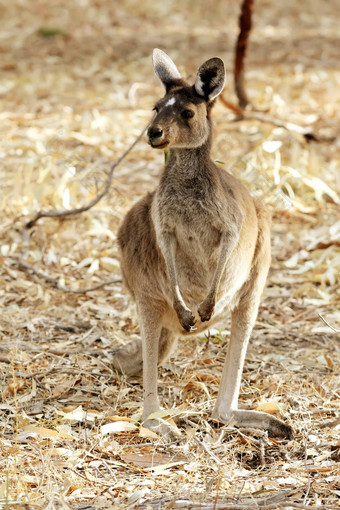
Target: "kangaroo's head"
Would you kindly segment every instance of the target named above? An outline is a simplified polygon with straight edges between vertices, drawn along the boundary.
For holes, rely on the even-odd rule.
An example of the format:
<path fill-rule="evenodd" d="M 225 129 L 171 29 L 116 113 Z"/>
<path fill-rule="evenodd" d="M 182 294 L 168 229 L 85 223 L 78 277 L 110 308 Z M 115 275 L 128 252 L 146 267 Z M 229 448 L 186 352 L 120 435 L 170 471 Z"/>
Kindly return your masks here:
<path fill-rule="evenodd" d="M 157 102 L 154 108 L 156 114 L 148 130 L 147 134 L 150 145 L 155 148 L 163 149 L 167 147 L 182 148 L 192 148 L 199 147 L 205 143 L 209 137 L 211 128 L 210 117 L 210 111 L 215 98 L 220 94 L 223 89 L 225 81 L 225 70 L 223 61 L 217 57 L 209 59 L 199 67 L 194 85 L 190 85 L 182 78 L 176 66 L 169 56 L 159 49 L 154 49 L 153 54 L 153 64 L 155 73 L 164 85 L 166 93 L 162 99 Z"/>

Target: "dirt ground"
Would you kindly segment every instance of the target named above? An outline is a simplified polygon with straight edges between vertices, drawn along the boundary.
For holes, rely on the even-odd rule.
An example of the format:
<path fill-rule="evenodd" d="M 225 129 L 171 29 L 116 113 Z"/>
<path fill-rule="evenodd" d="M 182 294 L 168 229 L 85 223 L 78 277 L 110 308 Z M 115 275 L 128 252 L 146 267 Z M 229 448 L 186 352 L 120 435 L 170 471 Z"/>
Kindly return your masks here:
<path fill-rule="evenodd" d="M 234 114 L 218 102 L 214 110 L 215 135 L 212 158 L 243 181 L 255 196 L 261 196 L 273 210 L 272 244 L 274 260 L 247 356 L 239 401 L 243 408 L 259 408 L 280 415 L 296 431 L 294 440 L 277 440 L 255 431 L 216 426 L 209 418 L 217 393 L 229 332 L 229 320 L 203 337 L 181 341 L 177 354 L 159 370 L 160 397 L 166 412 L 176 423 L 182 437 L 170 444 L 139 425 L 142 394 L 141 377 L 122 378 L 111 367 L 113 349 L 140 335 L 133 308 L 121 283 L 116 238 L 117 229 L 129 207 L 156 184 L 163 168 L 164 154 L 152 150 L 143 138 L 116 169 L 110 190 L 94 208 L 65 220 L 42 218 L 29 230 L 24 225 L 41 209 L 66 209 L 86 205 L 104 185 L 112 163 L 128 148 L 148 122 L 153 104 L 163 93 L 151 67 L 151 50 L 158 46 L 170 54 L 184 75 L 192 78 L 202 61 L 217 54 L 224 59 L 228 73 L 224 98 L 234 103 L 232 72 L 239 2 L 170 1 L 64 0 L 43 1 L 16 0 L 0 2 L 0 334 L 1 419 L 0 452 L 0 507 L 7 509 L 61 509 L 142 508 L 149 509 L 338 508 L 340 504 L 340 367 L 339 344 L 340 316 L 340 154 L 339 147 L 340 93 L 338 1 L 315 2 L 287 0 L 283 3 L 257 0 L 247 62 L 247 92 L 257 110 L 276 119 L 310 127 L 323 141 L 309 141 L 293 130 L 257 120 L 236 121 Z M 109 283 L 92 292 L 83 291 L 105 282 Z"/>

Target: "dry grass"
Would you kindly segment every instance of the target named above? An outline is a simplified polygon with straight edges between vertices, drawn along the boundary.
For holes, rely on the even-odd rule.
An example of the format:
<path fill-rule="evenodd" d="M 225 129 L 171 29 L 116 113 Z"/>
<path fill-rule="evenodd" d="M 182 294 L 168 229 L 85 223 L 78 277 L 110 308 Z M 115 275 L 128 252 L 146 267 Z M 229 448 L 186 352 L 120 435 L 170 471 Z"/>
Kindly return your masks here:
<path fill-rule="evenodd" d="M 138 335 L 138 326 L 120 282 L 80 296 L 54 289 L 43 277 L 30 276 L 18 267 L 18 257 L 72 289 L 91 287 L 103 281 L 120 279 L 115 238 L 118 225 L 130 205 L 156 184 L 164 159 L 142 141 L 116 170 L 112 190 L 94 209 L 66 221 L 43 219 L 29 232 L 21 227 L 40 208 L 76 207 L 89 201 L 105 181 L 110 165 L 132 142 L 149 119 L 152 104 L 162 91 L 151 70 L 150 55 L 154 45 L 166 49 L 186 73 L 193 73 L 203 59 L 219 53 L 231 70 L 233 44 L 236 33 L 238 5 L 218 0 L 210 10 L 203 1 L 126 2 L 83 0 L 42 3 L 17 0 L 1 4 L 0 161 L 0 353 L 2 392 L 1 414 L 0 507 L 15 509 L 185 508 L 240 508 L 267 503 L 267 508 L 337 506 L 340 500 L 339 377 L 339 326 L 340 216 L 339 211 L 340 169 L 339 142 L 308 145 L 301 136 L 257 121 L 232 122 L 233 116 L 219 103 L 216 107 L 214 157 L 273 205 L 273 261 L 269 281 L 247 357 L 240 399 L 245 408 L 268 404 L 271 411 L 281 413 L 297 432 L 294 441 L 276 441 L 259 433 L 228 428 L 216 429 L 208 419 L 218 387 L 229 324 L 203 338 L 183 341 L 177 356 L 159 370 L 161 400 L 176 416 L 182 439 L 169 445 L 137 426 L 142 394 L 140 378 L 123 379 L 111 370 L 112 349 Z M 313 126 L 316 132 L 327 136 L 338 133 L 340 105 L 338 58 L 339 42 L 335 0 L 319 3 L 258 1 L 248 60 L 248 92 L 255 104 L 277 118 Z M 230 76 L 225 96 L 233 100 Z"/>

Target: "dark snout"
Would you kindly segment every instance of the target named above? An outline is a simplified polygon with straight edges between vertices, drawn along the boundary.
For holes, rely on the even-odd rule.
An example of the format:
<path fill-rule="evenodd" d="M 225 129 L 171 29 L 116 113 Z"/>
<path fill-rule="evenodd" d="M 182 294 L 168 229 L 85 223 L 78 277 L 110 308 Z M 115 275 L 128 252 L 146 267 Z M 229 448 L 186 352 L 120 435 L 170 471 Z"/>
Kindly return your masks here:
<path fill-rule="evenodd" d="M 168 145 L 168 141 L 165 140 L 164 135 L 163 129 L 158 125 L 153 125 L 148 129 L 147 134 L 148 140 L 150 145 L 154 148 L 164 148 Z"/>

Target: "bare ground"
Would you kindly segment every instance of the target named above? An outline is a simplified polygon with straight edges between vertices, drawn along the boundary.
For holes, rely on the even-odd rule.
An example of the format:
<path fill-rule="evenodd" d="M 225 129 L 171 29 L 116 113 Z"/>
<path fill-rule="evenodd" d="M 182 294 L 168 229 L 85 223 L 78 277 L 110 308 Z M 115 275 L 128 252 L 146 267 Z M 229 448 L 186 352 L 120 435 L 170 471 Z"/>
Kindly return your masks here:
<path fill-rule="evenodd" d="M 161 399 L 182 433 L 179 441 L 169 445 L 138 425 L 142 397 L 141 378 L 121 378 L 111 367 L 112 350 L 140 334 L 131 305 L 121 285 L 115 231 L 131 204 L 156 184 L 164 159 L 142 140 L 117 169 L 111 190 L 94 209 L 64 221 L 43 218 L 30 230 L 22 228 L 37 210 L 76 207 L 88 202 L 104 184 L 110 166 L 136 138 L 149 119 L 151 107 L 162 91 L 152 73 L 150 57 L 153 46 L 165 48 L 186 75 L 192 75 L 203 60 L 217 54 L 225 60 L 229 74 L 225 97 L 233 101 L 231 70 L 239 4 L 225 2 L 156 2 L 65 0 L 43 3 L 20 0 L 0 4 L 2 24 L 0 36 L 0 164 L 0 361 L 1 369 L 0 506 L 7 509 L 192 508 L 338 508 L 340 501 L 339 371 L 340 163 L 338 135 L 340 111 L 339 33 L 336 0 L 324 2 L 257 2 L 247 66 L 248 93 L 255 105 L 278 119 L 310 126 L 330 142 L 308 143 L 302 136 L 267 123 L 254 121 L 234 122 L 234 116 L 219 103 L 214 111 L 215 131 L 214 157 L 272 206 L 274 214 L 272 234 L 273 261 L 267 287 L 247 357 L 241 392 L 241 404 L 278 413 L 295 428 L 296 438 L 282 442 L 251 430 L 238 431 L 231 427 L 218 428 L 208 419 L 217 392 L 228 335 L 228 322 L 205 337 L 183 341 L 176 356 L 159 373 Z M 55 288 L 84 289 L 106 281 L 116 281 L 92 292 L 78 294 Z"/>

